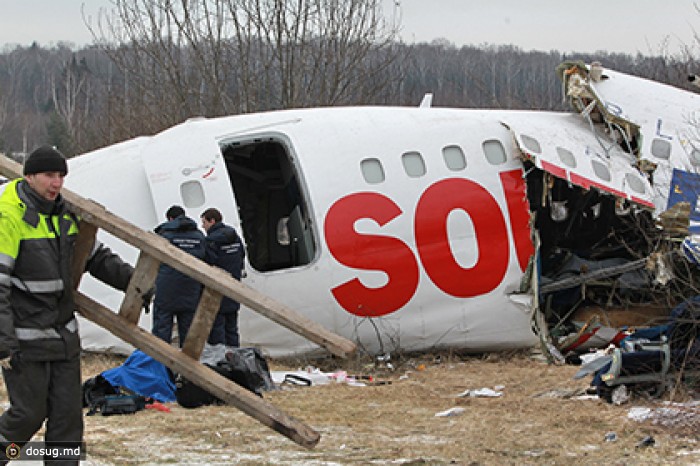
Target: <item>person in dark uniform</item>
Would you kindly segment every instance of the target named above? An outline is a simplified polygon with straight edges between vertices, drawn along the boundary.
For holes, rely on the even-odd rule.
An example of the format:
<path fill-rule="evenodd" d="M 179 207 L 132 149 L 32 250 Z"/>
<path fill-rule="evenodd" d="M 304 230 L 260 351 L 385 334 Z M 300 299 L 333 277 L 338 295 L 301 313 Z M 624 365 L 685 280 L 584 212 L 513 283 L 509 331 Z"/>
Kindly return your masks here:
<path fill-rule="evenodd" d="M 182 346 L 196 311 L 202 290 L 201 283 L 165 264 L 160 264 L 155 286 L 155 295 L 153 305 L 153 320 L 152 333 L 159 338 L 169 343 L 172 339 L 173 319 L 177 319 L 179 345 Z M 155 232 L 168 240 L 172 244 L 182 250 L 202 260 L 207 260 L 207 254 L 204 234 L 199 230 L 195 221 L 185 215 L 184 209 L 178 205 L 174 205 L 167 210 L 166 215 L 167 221 L 156 228 Z"/>
<path fill-rule="evenodd" d="M 53 147 L 42 146 L 32 152 L 26 160 L 23 171 L 24 177 L 8 183 L 0 198 L 0 363 L 11 406 L 0 416 L 0 462 L 7 462 L 8 446 L 14 443 L 21 446 L 32 438 L 46 420 L 45 440 L 48 445 L 76 447 L 83 439 L 82 395 L 80 357 L 81 348 L 77 322 L 74 312 L 72 265 L 75 243 L 78 232 L 78 218 L 70 213 L 60 193 L 68 170 L 65 157 Z M 127 287 L 134 269 L 97 241 L 86 265 L 86 270 L 102 281 L 122 291 Z M 79 458 L 48 458 L 64 464 L 79 464 Z"/>
<path fill-rule="evenodd" d="M 201 214 L 202 226 L 207 233 L 206 242 L 209 252 L 211 264 L 227 271 L 237 280 L 241 279 L 245 255 L 243 244 L 238 234 L 234 228 L 223 223 L 223 218 L 219 210 L 215 208 L 209 208 Z M 239 347 L 238 312 L 241 304 L 225 296 L 221 301 L 220 309 L 212 328 L 208 343 L 214 345 L 224 343 L 227 349 Z"/>

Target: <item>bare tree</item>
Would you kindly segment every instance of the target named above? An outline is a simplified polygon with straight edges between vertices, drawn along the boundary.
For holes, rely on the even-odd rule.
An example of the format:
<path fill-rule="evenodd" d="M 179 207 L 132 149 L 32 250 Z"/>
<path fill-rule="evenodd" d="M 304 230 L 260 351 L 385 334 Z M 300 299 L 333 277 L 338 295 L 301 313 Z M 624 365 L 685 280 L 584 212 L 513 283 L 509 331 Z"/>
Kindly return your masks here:
<path fill-rule="evenodd" d="M 73 154 L 75 148 L 81 147 L 83 126 L 89 122 L 90 110 L 89 71 L 84 60 L 77 61 L 75 55 L 72 55 L 63 68 L 58 77 L 52 76 L 51 84 L 53 107 L 64 128 L 70 141 L 70 147 L 62 147 L 63 150 Z"/>
<path fill-rule="evenodd" d="M 77 153 L 143 134 L 153 133 L 195 115 L 212 116 L 294 107 L 328 105 L 383 104 L 416 105 L 426 92 L 433 92 L 435 106 L 564 109 L 561 86 L 553 70 L 563 60 L 601 61 L 605 67 L 694 90 L 686 76 L 700 73 L 695 51 L 689 46 L 681 56 L 636 56 L 606 53 L 565 55 L 555 52 L 524 52 L 512 46 L 465 46 L 458 48 L 446 40 L 411 45 L 389 40 L 399 24 L 385 22 L 377 0 L 265 0 L 112 0 L 113 9 L 101 11 L 101 21 L 93 33 L 100 40 L 93 46 L 75 51 L 65 44 L 46 49 L 37 45 L 6 47 L 0 51 L 0 113 L 5 113 L 0 132 L 6 151 L 28 150 L 40 143 L 59 141 L 63 130 L 70 133 Z M 400 2 L 394 2 L 394 13 L 400 12 Z"/>
<path fill-rule="evenodd" d="M 6 132 L 13 137 L 6 140 L 7 149 L 11 151 L 18 151 L 26 152 L 44 140 L 45 136 L 44 125 L 44 111 L 49 101 L 47 84 L 49 80 L 46 72 L 52 69 L 53 62 L 51 54 L 47 53 L 35 44 L 24 50 L 18 48 L 3 56 L 2 65 L 5 75 L 3 92 L 8 100 L 6 108 L 7 116 L 5 123 Z"/>
<path fill-rule="evenodd" d="M 97 26 L 91 30 L 96 40 L 117 65 L 125 92 L 111 97 L 136 124 L 132 131 L 156 130 L 196 115 L 210 116 L 314 105 L 333 105 L 368 102 L 393 83 L 386 71 L 398 57 L 395 48 L 396 26 L 382 17 L 381 0 L 113 0 L 114 9 L 102 12 Z"/>
<path fill-rule="evenodd" d="M 0 85 L 0 134 L 3 134 L 8 118 L 8 108 L 10 101 L 6 91 Z M 2 145 L 4 145 L 1 136 L 0 138 L 0 150 L 3 149 Z"/>

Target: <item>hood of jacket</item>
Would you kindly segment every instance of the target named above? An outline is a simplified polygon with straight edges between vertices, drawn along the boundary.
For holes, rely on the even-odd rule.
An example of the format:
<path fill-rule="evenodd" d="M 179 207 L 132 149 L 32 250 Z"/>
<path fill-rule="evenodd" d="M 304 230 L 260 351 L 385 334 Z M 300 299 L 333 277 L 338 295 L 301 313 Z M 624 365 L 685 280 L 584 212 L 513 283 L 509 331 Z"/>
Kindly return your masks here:
<path fill-rule="evenodd" d="M 161 234 L 167 232 L 177 232 L 197 230 L 198 228 L 196 222 L 192 219 L 188 217 L 183 215 L 178 217 L 174 219 L 163 223 L 156 227 L 155 232 Z"/>

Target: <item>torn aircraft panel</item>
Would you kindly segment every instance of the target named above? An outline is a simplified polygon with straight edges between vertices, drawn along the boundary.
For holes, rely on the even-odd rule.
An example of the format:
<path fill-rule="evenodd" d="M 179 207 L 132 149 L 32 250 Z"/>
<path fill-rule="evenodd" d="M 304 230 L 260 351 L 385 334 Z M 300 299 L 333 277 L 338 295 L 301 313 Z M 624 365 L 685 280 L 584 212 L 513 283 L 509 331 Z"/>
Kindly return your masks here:
<path fill-rule="evenodd" d="M 574 113 L 563 123 L 558 115 L 534 119 L 510 117 L 507 121 L 524 160 L 530 209 L 534 217 L 533 232 L 537 237 L 538 307 L 535 311 L 540 330 L 552 338 L 553 348 L 564 353 L 572 351 L 571 343 L 615 323 L 622 327 L 629 325 L 654 325 L 667 319 L 673 307 L 697 294 L 700 236 L 685 236 L 695 231 L 700 221 L 698 206 L 700 179 L 696 173 L 700 160 L 689 137 L 689 108 L 700 104 L 697 96 L 666 86 L 649 98 L 640 98 L 640 89 L 647 81 L 602 69 L 598 63 L 593 74 L 587 65 L 565 62 L 558 70 Z M 645 320 L 630 320 L 629 309 L 636 309 Z"/>

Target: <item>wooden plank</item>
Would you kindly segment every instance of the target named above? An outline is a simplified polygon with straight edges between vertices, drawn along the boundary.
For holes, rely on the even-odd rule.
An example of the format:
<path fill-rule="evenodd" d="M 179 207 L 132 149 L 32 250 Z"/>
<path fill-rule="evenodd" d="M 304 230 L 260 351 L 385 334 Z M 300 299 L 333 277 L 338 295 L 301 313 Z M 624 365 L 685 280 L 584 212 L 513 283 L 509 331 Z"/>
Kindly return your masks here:
<path fill-rule="evenodd" d="M 73 212 L 79 215 L 86 221 L 110 233 L 146 253 L 195 279 L 207 287 L 235 300 L 275 322 L 325 348 L 336 356 L 347 358 L 355 352 L 356 346 L 353 342 L 331 332 L 304 316 L 240 282 L 223 270 L 210 266 L 172 245 L 168 241 L 152 232 L 146 232 L 122 218 L 111 213 L 95 202 L 81 197 L 63 187 L 61 194 Z M 0 173 L 9 177 L 21 176 L 21 165 L 5 157 L 0 157 Z"/>
<path fill-rule="evenodd" d="M 132 323 L 81 293 L 76 291 L 74 295 L 76 304 L 80 313 L 90 320 L 112 332 L 118 337 L 132 344 L 176 372 L 228 403 L 235 406 L 243 412 L 302 446 L 312 449 L 318 442 L 321 435 L 310 427 L 281 411 L 261 398 L 220 375 L 177 349 L 145 331 L 137 325 Z"/>
<path fill-rule="evenodd" d="M 236 292 L 231 292 L 229 282 L 240 283 L 227 273 L 209 266 L 178 249 L 165 240 L 151 233 L 144 232 L 126 221 L 109 213 L 101 206 L 91 201 L 85 200 L 65 189 L 61 193 L 72 211 L 83 218 L 71 272 L 77 289 L 94 244 L 97 227 L 102 228 L 141 250 L 136 272 L 129 285 L 126 299 L 131 302 L 122 304 L 123 313 L 117 314 L 79 292 L 74 290 L 75 305 L 81 314 L 125 341 L 130 343 L 219 398 L 304 447 L 311 448 L 319 442 L 320 435 L 310 427 L 293 418 L 246 390 L 200 363 L 196 360 L 147 332 L 131 320 L 138 320 L 139 311 L 133 312 L 134 303 L 139 301 L 146 286 L 154 281 L 159 262 L 164 262 L 185 273 L 196 270 L 194 278 L 205 276 L 213 270 L 221 276 L 213 282 L 237 298 Z M 207 334 L 218 309 L 222 293 L 212 290 L 206 292 L 198 308 L 198 322 L 195 328 L 195 334 Z M 8 177 L 21 177 L 21 166 L 7 158 L 0 157 L 0 173 Z M 197 345 L 201 338 L 194 336 L 189 353 L 199 353 Z M 139 237 L 147 239 L 143 243 Z"/>
<path fill-rule="evenodd" d="M 317 344 L 339 357 L 349 357 L 357 348 L 354 343 L 331 332 L 297 312 L 233 278 L 230 274 L 222 269 L 211 266 L 172 245 L 168 241 L 152 232 L 145 232 L 104 210 L 99 216 L 91 216 L 90 221 L 123 240 L 198 281 L 202 284 L 242 304 Z M 89 207 L 84 200 L 77 211 L 87 213 Z"/>
<path fill-rule="evenodd" d="M 119 314 L 131 323 L 138 323 L 143 305 L 143 295 L 154 286 L 160 263 L 151 256 L 142 252 L 139 256 L 133 273 L 120 308 Z"/>
<path fill-rule="evenodd" d="M 77 291 L 88 260 L 95 245 L 97 228 L 93 225 L 83 221 L 80 221 L 78 226 L 79 232 L 75 246 L 71 273 L 73 280 L 73 286 Z"/>
<path fill-rule="evenodd" d="M 204 286 L 204 288 L 199 303 L 181 351 L 196 360 L 198 360 L 210 333 L 213 324 L 218 312 L 222 298 L 221 294 Z"/>

